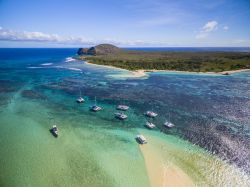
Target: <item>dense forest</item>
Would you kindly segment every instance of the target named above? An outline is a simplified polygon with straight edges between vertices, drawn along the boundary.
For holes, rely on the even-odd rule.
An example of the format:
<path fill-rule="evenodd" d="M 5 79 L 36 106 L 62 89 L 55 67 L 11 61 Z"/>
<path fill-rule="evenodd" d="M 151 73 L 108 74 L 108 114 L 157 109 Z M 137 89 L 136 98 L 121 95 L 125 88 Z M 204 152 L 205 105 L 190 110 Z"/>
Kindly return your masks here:
<path fill-rule="evenodd" d="M 204 72 L 219 72 L 232 70 L 245 69 L 250 69 L 250 53 L 232 52 L 154 52 L 132 51 L 121 51 L 120 53 L 104 55 L 90 56 L 80 56 L 77 58 L 83 59 L 95 64 L 104 65 L 108 65 L 126 69 L 131 70 L 137 70 L 141 69 L 150 70 L 176 70 L 181 71 Z"/>

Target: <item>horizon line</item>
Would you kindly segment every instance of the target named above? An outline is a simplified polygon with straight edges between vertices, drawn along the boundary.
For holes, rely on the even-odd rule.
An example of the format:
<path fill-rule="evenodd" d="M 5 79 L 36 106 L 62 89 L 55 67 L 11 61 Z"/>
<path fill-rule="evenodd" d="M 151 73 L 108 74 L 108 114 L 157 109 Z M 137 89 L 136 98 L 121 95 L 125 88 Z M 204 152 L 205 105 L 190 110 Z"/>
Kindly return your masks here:
<path fill-rule="evenodd" d="M 124 46 L 120 47 L 118 46 L 116 47 L 123 48 L 250 48 L 250 46 Z M 36 49 L 51 48 L 51 49 L 56 48 L 60 49 L 60 48 L 64 49 L 68 49 L 73 48 L 71 49 L 80 48 L 84 48 L 93 47 L 91 46 L 83 46 L 79 47 L 0 47 L 0 49 L 23 49 L 21 48 L 26 49 L 34 49 L 32 48 Z"/>

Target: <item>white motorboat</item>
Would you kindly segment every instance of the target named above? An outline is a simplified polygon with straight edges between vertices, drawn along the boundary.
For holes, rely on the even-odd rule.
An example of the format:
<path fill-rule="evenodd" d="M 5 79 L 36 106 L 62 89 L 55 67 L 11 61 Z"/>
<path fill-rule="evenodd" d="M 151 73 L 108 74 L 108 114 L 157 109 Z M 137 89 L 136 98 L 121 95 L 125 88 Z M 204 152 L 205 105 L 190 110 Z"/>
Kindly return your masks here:
<path fill-rule="evenodd" d="M 154 127 L 156 126 L 152 123 L 147 121 L 145 126 L 150 129 L 156 128 Z"/>
<path fill-rule="evenodd" d="M 119 110 L 125 111 L 129 109 L 129 106 L 125 105 L 118 105 L 116 109 Z"/>
<path fill-rule="evenodd" d="M 165 127 L 170 128 L 171 128 L 175 126 L 174 124 L 168 121 L 167 120 L 164 124 Z"/>
<path fill-rule="evenodd" d="M 127 115 L 126 115 L 122 113 L 115 113 L 115 117 L 121 120 L 123 120 L 127 119 Z"/>
<path fill-rule="evenodd" d="M 146 144 L 147 142 L 146 138 L 142 135 L 137 135 L 137 138 L 136 136 L 137 141 L 141 144 Z"/>
<path fill-rule="evenodd" d="M 151 117 L 153 118 L 157 116 L 158 114 L 152 111 L 147 111 L 145 114 L 146 116 Z"/>

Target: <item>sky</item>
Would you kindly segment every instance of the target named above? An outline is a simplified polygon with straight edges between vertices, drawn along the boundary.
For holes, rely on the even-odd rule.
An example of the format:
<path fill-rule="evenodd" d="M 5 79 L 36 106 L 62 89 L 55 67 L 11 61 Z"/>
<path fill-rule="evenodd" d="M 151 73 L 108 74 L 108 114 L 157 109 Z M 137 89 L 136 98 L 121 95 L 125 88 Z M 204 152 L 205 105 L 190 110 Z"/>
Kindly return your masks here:
<path fill-rule="evenodd" d="M 0 0 L 0 47 L 83 47 L 92 46 L 101 43 L 110 43 L 122 47 L 250 47 L 250 0 L 87 0 Z"/>

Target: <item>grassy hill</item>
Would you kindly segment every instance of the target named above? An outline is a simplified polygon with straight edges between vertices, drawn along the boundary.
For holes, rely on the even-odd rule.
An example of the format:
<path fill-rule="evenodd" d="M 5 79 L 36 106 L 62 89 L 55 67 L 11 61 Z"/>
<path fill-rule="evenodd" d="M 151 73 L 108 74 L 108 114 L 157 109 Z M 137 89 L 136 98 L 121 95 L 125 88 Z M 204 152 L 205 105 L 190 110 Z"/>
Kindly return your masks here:
<path fill-rule="evenodd" d="M 102 65 L 108 65 L 126 69 L 131 70 L 137 70 L 141 69 L 150 70 L 176 70 L 181 71 L 204 72 L 218 72 L 234 70 L 243 69 L 250 69 L 250 53 L 232 52 L 154 52 L 132 51 L 125 50 L 115 54 L 111 54 L 92 56 L 79 56 L 79 58 L 89 61 L 90 63 Z"/>

